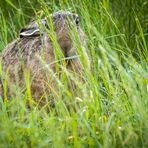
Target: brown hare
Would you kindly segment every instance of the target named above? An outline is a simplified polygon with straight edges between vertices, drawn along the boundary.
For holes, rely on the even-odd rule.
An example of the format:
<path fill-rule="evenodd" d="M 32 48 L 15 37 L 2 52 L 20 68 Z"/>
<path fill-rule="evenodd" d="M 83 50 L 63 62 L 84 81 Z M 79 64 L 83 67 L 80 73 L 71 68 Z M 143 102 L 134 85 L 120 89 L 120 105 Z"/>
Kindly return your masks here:
<path fill-rule="evenodd" d="M 66 68 L 78 74 L 82 74 L 83 68 L 76 50 L 74 47 L 72 39 L 73 31 L 73 25 L 77 33 L 82 46 L 84 45 L 84 34 L 79 25 L 79 18 L 77 14 L 72 13 L 65 11 L 58 11 L 58 12 L 51 14 L 49 19 L 46 18 L 39 21 L 33 21 L 30 23 L 20 31 L 20 37 L 8 45 L 4 50 L 1 56 L 2 64 L 2 69 L 3 73 L 1 77 L 0 95 L 4 98 L 4 87 L 8 88 L 7 89 L 7 96 L 12 94 L 11 85 L 17 85 L 22 88 L 27 89 L 26 83 L 27 76 L 30 80 L 30 84 L 29 84 L 31 92 L 30 91 L 32 98 L 36 101 L 38 101 L 46 95 L 50 94 L 50 89 L 48 86 L 49 83 L 53 85 L 50 86 L 54 87 L 55 85 L 53 76 L 56 72 L 56 61 L 57 63 L 56 54 L 56 49 L 60 49 L 61 53 L 66 60 Z M 7 86 L 4 86 L 4 81 L 6 81 Z M 40 102 L 44 103 L 45 99 Z M 49 70 L 47 74 L 46 68 Z M 70 58 L 74 56 L 76 58 Z M 54 38 L 56 41 L 55 43 Z"/>

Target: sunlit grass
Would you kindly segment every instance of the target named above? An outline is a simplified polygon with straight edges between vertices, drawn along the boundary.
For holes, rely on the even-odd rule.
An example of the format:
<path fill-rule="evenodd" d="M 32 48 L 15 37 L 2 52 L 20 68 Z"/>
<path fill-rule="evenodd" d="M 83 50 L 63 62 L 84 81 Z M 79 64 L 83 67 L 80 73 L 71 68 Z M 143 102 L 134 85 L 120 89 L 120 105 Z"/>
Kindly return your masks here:
<path fill-rule="evenodd" d="M 96 1 L 93 3 L 88 0 L 74 2 L 70 0 L 60 1 L 57 6 L 55 1 L 49 2 L 42 0 L 38 0 L 37 6 L 31 1 L 27 1 L 27 5 L 24 7 L 21 0 L 18 6 L 13 5 L 12 0 L 7 0 L 10 6 L 16 14 L 12 17 L 6 18 L 3 11 L 0 11 L 0 32 L 2 32 L 0 39 L 0 49 L 3 49 L 8 43 L 8 41 L 18 37 L 18 33 L 21 26 L 25 24 L 25 18 L 27 21 L 29 17 L 25 7 L 29 7 L 31 12 L 35 12 L 31 15 L 33 19 L 35 13 L 38 20 L 42 16 L 48 16 L 54 11 L 61 10 L 67 10 L 78 13 L 80 17 L 80 23 L 82 28 L 85 33 L 86 43 L 85 48 L 81 44 L 73 27 L 74 35 L 73 41 L 81 60 L 84 70 L 83 78 L 85 83 L 80 81 L 80 76 L 66 70 L 66 67 L 61 53 L 59 53 L 59 48 L 53 31 L 49 33 L 56 49 L 57 69 L 57 73 L 53 73 L 46 65 L 41 57 L 39 57 L 47 75 L 48 74 L 49 73 L 53 76 L 49 79 L 47 76 L 47 85 L 52 93 L 51 97 L 54 101 L 54 107 L 50 106 L 48 93 L 46 99 L 47 104 L 41 108 L 39 104 L 41 100 L 37 103 L 34 102 L 31 93 L 30 86 L 31 84 L 29 72 L 24 71 L 24 76 L 26 91 L 22 91 L 19 87 L 13 85 L 14 98 L 7 99 L 7 84 L 5 80 L 8 75 L 3 73 L 0 65 L 0 72 L 1 78 L 4 84 L 4 100 L 0 97 L 0 147 L 88 147 L 147 147 L 148 129 L 148 79 L 147 56 L 147 42 L 145 33 L 145 29 L 137 16 L 140 13 L 130 16 L 136 23 L 130 22 L 137 31 L 132 35 L 136 38 L 130 42 L 125 29 L 131 33 L 127 26 L 124 26 L 122 20 L 125 20 L 125 13 L 118 21 L 118 14 L 114 15 L 114 11 L 111 9 L 112 2 L 108 0 L 104 0 L 101 2 Z M 68 81 L 74 81 L 76 86 L 76 90 L 69 89 Z M 54 80 L 56 83 L 55 87 L 51 87 L 50 80 Z M 50 27 L 54 27 L 49 16 Z M 39 11 L 39 8 L 42 8 L 42 15 Z M 146 3 L 143 0 L 143 8 Z M 90 60 L 90 68 L 89 66 L 88 57 Z M 133 51 L 137 51 L 135 56 Z M 30 104 L 28 108 L 28 100 Z"/>

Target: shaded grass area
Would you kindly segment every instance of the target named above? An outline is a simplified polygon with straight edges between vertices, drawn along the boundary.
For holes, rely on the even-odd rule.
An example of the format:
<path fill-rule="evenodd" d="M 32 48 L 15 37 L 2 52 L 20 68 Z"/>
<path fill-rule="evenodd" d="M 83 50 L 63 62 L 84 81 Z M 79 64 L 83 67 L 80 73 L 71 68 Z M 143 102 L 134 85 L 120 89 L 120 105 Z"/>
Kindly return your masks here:
<path fill-rule="evenodd" d="M 18 37 L 19 30 L 30 20 L 38 16 L 45 16 L 55 11 L 63 9 L 78 13 L 80 17 L 80 23 L 86 35 L 86 45 L 85 49 L 89 56 L 91 63 L 91 70 L 87 68 L 85 56 L 81 51 L 81 46 L 77 40 L 74 41 L 78 51 L 81 56 L 81 60 L 85 69 L 85 76 L 86 83 L 82 85 L 73 75 L 67 74 L 65 70 L 61 79 L 55 76 L 57 83 L 57 89 L 53 90 L 53 94 L 56 104 L 54 108 L 49 107 L 50 112 L 48 114 L 44 108 L 40 109 L 34 105 L 29 110 L 26 106 L 26 101 L 29 96 L 29 80 L 26 80 L 26 94 L 23 94 L 19 88 L 15 87 L 15 95 L 12 99 L 3 101 L 1 97 L 0 104 L 0 143 L 1 147 L 47 147 L 51 146 L 56 147 L 131 147 L 147 147 L 148 129 L 148 73 L 147 60 L 148 49 L 147 51 L 148 15 L 147 8 L 148 4 L 146 0 L 129 1 L 127 0 L 123 1 L 119 0 L 115 1 L 108 0 L 96 1 L 91 1 L 87 0 L 81 1 L 78 0 L 74 1 L 70 0 L 60 1 L 53 0 L 49 2 L 45 0 L 31 1 L 23 1 L 7 0 L 2 2 L 0 14 L 0 47 L 1 51 L 11 40 Z M 77 91 L 73 92 L 69 91 L 66 83 L 69 76 L 76 81 Z M 2 76 L 2 71 L 0 68 L 1 78 Z"/>

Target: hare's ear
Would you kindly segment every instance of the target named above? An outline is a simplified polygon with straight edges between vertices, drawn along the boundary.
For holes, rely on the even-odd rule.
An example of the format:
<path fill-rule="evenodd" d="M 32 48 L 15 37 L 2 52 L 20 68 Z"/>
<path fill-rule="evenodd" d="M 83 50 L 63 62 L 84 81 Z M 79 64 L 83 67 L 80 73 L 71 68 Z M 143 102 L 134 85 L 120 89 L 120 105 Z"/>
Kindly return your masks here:
<path fill-rule="evenodd" d="M 43 33 L 43 29 L 42 31 L 43 27 L 41 27 L 42 25 L 46 27 L 47 29 L 48 27 L 47 19 L 45 18 L 46 19 L 41 19 L 41 20 L 40 24 L 38 21 L 38 23 L 35 21 L 33 21 L 27 26 L 20 31 L 20 38 L 27 37 L 34 37 L 39 36 Z"/>
<path fill-rule="evenodd" d="M 31 37 L 40 36 L 40 32 L 39 28 L 35 27 L 30 28 L 32 27 L 28 28 L 23 28 L 20 32 L 20 38 L 27 37 Z"/>

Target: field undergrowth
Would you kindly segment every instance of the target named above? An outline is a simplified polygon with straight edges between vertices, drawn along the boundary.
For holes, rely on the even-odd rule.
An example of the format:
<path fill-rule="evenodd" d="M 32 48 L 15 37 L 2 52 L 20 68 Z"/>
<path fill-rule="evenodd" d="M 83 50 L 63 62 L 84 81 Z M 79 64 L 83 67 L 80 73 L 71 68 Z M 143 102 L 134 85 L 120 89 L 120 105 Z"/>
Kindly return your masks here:
<path fill-rule="evenodd" d="M 18 35 L 21 28 L 31 20 L 39 16 L 46 16 L 53 12 L 60 10 L 65 10 L 78 13 L 80 18 L 80 25 L 85 33 L 86 43 L 85 49 L 90 59 L 90 70 L 86 62 L 86 58 L 81 51 L 81 47 L 76 39 L 75 43 L 83 64 L 85 70 L 85 83 L 81 83 L 75 76 L 67 75 L 75 80 L 77 88 L 76 92 L 68 90 L 67 79 L 64 74 L 61 79 L 55 76 L 58 84 L 58 89 L 53 90 L 53 96 L 56 103 L 54 108 L 49 106 L 49 112 L 35 105 L 28 109 L 25 103 L 29 93 L 29 87 L 24 95 L 19 88 L 15 87 L 15 97 L 7 100 L 0 97 L 0 147 L 89 147 L 144 147 L 148 147 L 148 58 L 148 2 L 145 0 L 67 0 L 60 1 L 56 0 L 0 0 L 0 48 L 1 52 L 9 42 L 19 37 Z M 2 69 L 0 66 L 0 73 L 2 78 Z"/>

